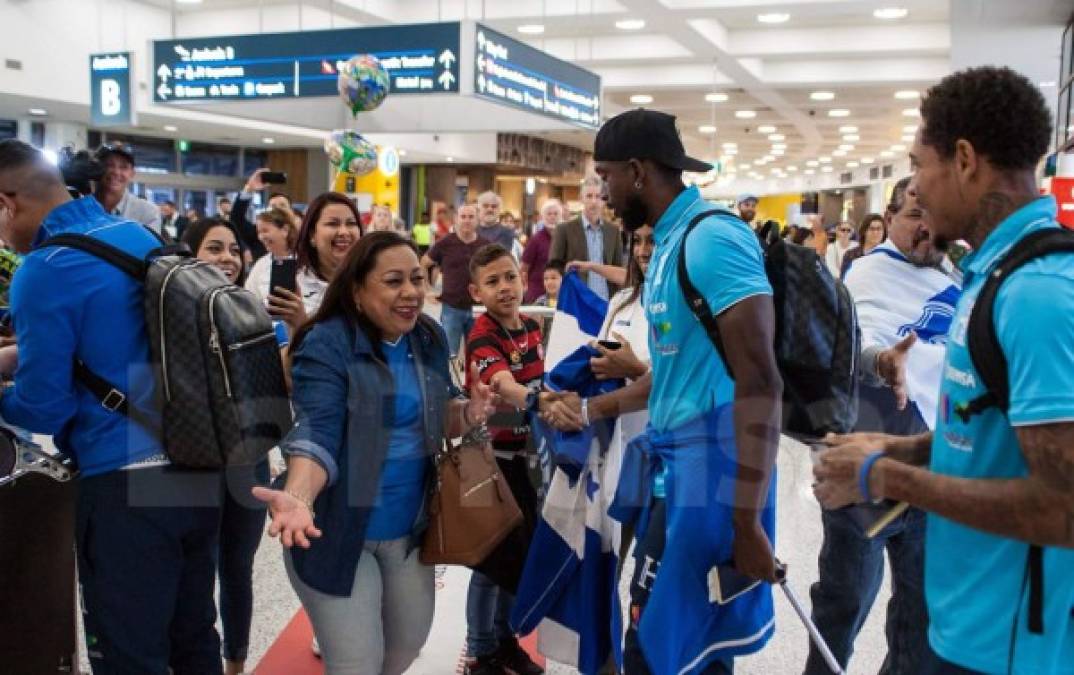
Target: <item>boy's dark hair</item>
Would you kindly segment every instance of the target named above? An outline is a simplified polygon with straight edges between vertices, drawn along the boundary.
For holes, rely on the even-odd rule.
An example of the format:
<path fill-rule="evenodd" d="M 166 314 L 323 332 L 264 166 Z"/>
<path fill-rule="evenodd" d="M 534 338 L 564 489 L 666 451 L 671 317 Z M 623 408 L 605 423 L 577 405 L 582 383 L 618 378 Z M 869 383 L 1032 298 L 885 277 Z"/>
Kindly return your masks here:
<path fill-rule="evenodd" d="M 471 280 L 476 281 L 480 268 L 484 267 L 504 257 L 509 257 L 514 260 L 509 251 L 500 244 L 489 244 L 477 250 L 473 255 L 469 263 L 469 271 Z"/>
<path fill-rule="evenodd" d="M 558 272 L 561 276 L 565 276 L 565 266 L 562 262 L 557 261 L 553 262 L 546 263 L 545 271 L 552 270 Z"/>
<path fill-rule="evenodd" d="M 950 75 L 928 90 L 920 109 L 924 124 L 922 140 L 944 159 L 953 157 L 957 140 L 963 139 L 971 143 L 976 152 L 988 158 L 989 162 L 998 169 L 1017 170 L 1033 169 L 1048 149 L 1052 130 L 1051 115 L 1042 93 L 1025 77 L 1006 67 L 981 67 L 961 71 Z"/>

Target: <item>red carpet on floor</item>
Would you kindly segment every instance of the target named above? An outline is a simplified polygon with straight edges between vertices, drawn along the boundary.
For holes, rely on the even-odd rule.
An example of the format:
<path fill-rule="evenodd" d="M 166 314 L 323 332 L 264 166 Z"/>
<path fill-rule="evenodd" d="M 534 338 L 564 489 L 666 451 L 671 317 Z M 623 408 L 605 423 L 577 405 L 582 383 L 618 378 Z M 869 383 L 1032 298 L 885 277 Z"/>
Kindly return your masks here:
<path fill-rule="evenodd" d="M 257 675 L 320 675 L 323 671 L 322 663 L 313 653 L 310 647 L 313 635 L 312 628 L 305 612 L 300 609 L 271 646 L 253 671 Z M 536 632 L 520 640 L 522 645 L 534 661 L 543 667 L 546 661 L 536 650 Z"/>

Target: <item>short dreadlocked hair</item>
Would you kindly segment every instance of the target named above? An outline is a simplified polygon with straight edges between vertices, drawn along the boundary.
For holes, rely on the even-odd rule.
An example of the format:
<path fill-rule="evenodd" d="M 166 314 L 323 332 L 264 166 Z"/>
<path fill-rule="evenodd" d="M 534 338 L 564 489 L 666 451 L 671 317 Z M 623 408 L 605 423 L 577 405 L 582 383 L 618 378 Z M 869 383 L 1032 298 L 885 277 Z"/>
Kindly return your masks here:
<path fill-rule="evenodd" d="M 944 160 L 953 157 L 957 140 L 965 139 L 994 166 L 1001 169 L 1022 170 L 1034 168 L 1048 149 L 1052 130 L 1052 119 L 1044 98 L 1038 89 L 1025 77 L 1006 67 L 980 67 L 961 71 L 944 78 L 940 83 L 929 89 L 921 105 L 921 114 L 924 121 L 923 144 L 933 147 Z"/>

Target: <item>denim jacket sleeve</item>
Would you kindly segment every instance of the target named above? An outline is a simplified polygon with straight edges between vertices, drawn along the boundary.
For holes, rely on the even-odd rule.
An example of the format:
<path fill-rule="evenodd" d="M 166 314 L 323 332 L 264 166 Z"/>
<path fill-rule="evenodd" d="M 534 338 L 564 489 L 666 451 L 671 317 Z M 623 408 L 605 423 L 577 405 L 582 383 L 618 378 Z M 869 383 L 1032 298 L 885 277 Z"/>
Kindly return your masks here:
<path fill-rule="evenodd" d="M 284 455 L 306 457 L 320 464 L 328 475 L 328 485 L 334 484 L 339 474 L 338 462 L 346 431 L 346 420 L 348 385 L 345 353 L 334 345 L 330 335 L 325 335 L 332 330 L 328 324 L 321 324 L 309 333 L 294 357 L 292 371 L 295 426 L 280 446 Z"/>

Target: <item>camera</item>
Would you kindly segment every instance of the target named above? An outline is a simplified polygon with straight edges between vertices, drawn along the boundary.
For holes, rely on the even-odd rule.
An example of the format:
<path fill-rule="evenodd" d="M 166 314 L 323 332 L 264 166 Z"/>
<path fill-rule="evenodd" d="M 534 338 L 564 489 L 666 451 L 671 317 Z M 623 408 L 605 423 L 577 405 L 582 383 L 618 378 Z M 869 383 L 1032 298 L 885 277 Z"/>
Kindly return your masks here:
<path fill-rule="evenodd" d="M 72 197 L 77 198 L 89 195 L 93 192 L 93 183 L 101 178 L 104 173 L 104 166 L 87 150 L 74 151 L 73 146 L 66 146 L 59 151 L 58 166 L 66 186 Z"/>

